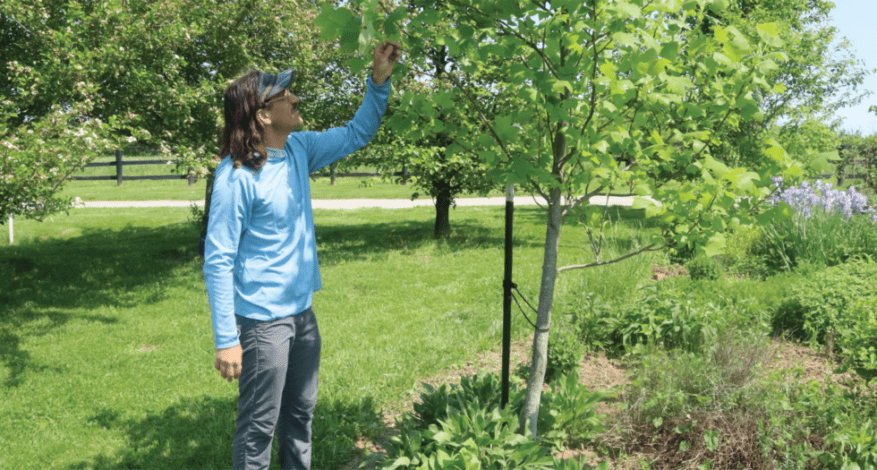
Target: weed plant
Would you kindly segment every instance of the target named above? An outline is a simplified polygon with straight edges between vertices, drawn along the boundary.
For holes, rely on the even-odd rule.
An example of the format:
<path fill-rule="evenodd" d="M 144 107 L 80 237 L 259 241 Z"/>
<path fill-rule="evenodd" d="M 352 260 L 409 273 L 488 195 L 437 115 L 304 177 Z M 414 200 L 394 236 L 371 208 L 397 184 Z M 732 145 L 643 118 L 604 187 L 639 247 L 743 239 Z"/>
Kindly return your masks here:
<path fill-rule="evenodd" d="M 613 426 L 600 442 L 610 450 L 645 453 L 654 469 L 690 469 L 785 468 L 806 469 L 829 468 L 870 468 L 877 456 L 877 441 L 873 423 L 877 422 L 877 390 L 865 384 L 803 381 L 803 368 L 765 372 L 763 365 L 774 353 L 767 336 L 729 330 L 702 352 L 670 351 L 649 347 L 647 352 L 632 357 L 630 372 L 632 382 L 618 395 L 623 409 L 613 418 Z"/>
<path fill-rule="evenodd" d="M 778 458 L 777 429 L 772 424 L 766 391 L 757 380 L 763 363 L 772 353 L 765 336 L 744 334 L 730 330 L 719 336 L 704 352 L 669 351 L 650 349 L 649 353 L 639 356 L 632 370 L 632 382 L 620 396 L 624 409 L 618 416 L 615 431 L 621 436 L 628 451 L 639 451 L 649 455 L 653 468 L 665 469 L 698 468 L 726 469 L 747 468 L 773 468 L 771 461 Z"/>
<path fill-rule="evenodd" d="M 717 259 L 703 255 L 699 255 L 686 262 L 685 267 L 688 271 L 692 280 L 719 280 L 724 274 L 724 270 L 722 265 Z"/>

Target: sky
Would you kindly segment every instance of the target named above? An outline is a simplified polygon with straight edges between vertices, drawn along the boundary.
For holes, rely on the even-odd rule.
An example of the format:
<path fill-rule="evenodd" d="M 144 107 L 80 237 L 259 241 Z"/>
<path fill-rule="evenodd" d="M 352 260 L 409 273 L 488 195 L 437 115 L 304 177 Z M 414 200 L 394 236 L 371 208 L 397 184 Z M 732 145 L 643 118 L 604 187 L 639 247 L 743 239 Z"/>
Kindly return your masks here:
<path fill-rule="evenodd" d="M 877 0 L 833 0 L 837 8 L 832 10 L 830 24 L 838 29 L 838 36 L 846 37 L 850 42 L 856 58 L 865 62 L 865 69 L 870 70 L 877 69 L 877 30 L 873 27 L 877 17 Z M 850 131 L 860 130 L 864 136 L 877 134 L 877 115 L 868 112 L 869 106 L 877 105 L 877 72 L 867 75 L 861 89 L 869 90 L 874 94 L 868 97 L 858 106 L 840 109 L 837 113 L 838 117 L 846 118 L 841 128 Z"/>

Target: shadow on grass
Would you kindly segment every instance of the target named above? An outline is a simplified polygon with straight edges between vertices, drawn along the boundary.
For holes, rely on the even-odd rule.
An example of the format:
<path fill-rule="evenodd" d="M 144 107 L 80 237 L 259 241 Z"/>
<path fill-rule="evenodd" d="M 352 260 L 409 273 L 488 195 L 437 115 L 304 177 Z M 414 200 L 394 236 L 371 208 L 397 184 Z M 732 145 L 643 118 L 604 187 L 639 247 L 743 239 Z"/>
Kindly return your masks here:
<path fill-rule="evenodd" d="M 321 224 L 316 227 L 318 254 L 321 265 L 331 265 L 341 261 L 350 261 L 370 259 L 377 255 L 387 254 L 395 251 L 412 252 L 434 244 L 443 252 L 453 253 L 473 249 L 493 247 L 501 251 L 504 241 L 504 232 L 502 227 L 489 227 L 474 218 L 451 220 L 451 238 L 444 240 L 433 239 L 434 220 L 423 221 L 403 220 L 392 222 L 336 225 L 328 224 Z M 524 237 L 518 233 L 515 238 L 515 246 L 530 248 L 542 246 L 540 238 Z"/>
<path fill-rule="evenodd" d="M 112 455 L 101 454 L 92 459 L 74 464 L 73 469 L 105 468 L 213 469 L 231 468 L 233 436 L 237 411 L 237 399 L 202 397 L 183 400 L 179 403 L 140 419 L 123 420 L 119 411 L 106 409 L 90 418 L 89 424 L 112 430 L 123 430 L 127 442 Z M 313 469 L 319 470 L 336 468 L 352 459 L 355 440 L 362 435 L 377 436 L 383 426 L 370 398 L 355 404 L 337 402 L 326 404 L 318 401 L 314 416 L 313 431 Z M 271 468 L 280 468 L 275 438 Z"/>
<path fill-rule="evenodd" d="M 0 303 L 3 307 L 0 317 L 0 361 L 10 370 L 4 385 L 18 386 L 23 373 L 32 366 L 30 353 L 20 346 L 26 337 L 44 336 L 72 321 L 80 321 L 113 324 L 119 321 L 114 316 L 92 314 L 87 311 L 103 307 L 128 308 L 164 300 L 169 279 L 173 279 L 181 266 L 192 263 L 190 269 L 201 269 L 194 252 L 198 234 L 190 224 L 176 224 L 157 228 L 127 227 L 120 230 L 97 228 L 84 228 L 81 236 L 69 239 L 51 239 L 4 248 L 0 253 Z"/>

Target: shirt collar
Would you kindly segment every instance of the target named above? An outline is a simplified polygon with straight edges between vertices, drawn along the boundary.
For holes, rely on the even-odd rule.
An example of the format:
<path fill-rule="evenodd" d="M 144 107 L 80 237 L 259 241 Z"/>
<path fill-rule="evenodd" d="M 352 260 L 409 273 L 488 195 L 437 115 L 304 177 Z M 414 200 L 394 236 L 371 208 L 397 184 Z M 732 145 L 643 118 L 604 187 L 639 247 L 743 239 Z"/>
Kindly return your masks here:
<path fill-rule="evenodd" d="M 266 147 L 267 152 L 269 158 L 284 158 L 285 154 L 283 150 L 274 148 Z"/>

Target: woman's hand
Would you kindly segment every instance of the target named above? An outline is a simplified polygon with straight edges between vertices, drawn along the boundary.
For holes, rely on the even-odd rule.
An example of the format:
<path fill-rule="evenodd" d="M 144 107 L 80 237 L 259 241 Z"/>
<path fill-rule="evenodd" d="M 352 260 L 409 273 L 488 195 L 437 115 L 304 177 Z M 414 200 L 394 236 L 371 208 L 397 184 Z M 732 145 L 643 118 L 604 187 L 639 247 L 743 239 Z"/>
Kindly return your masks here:
<path fill-rule="evenodd" d="M 374 48 L 373 57 L 373 69 L 372 80 L 377 85 L 383 85 L 390 76 L 394 66 L 399 60 L 401 56 L 401 45 L 392 41 L 386 41 Z"/>
<path fill-rule="evenodd" d="M 219 371 L 223 378 L 231 382 L 240 377 L 242 368 L 242 348 L 239 343 L 237 346 L 225 349 L 217 349 L 216 352 L 214 367 Z"/>

